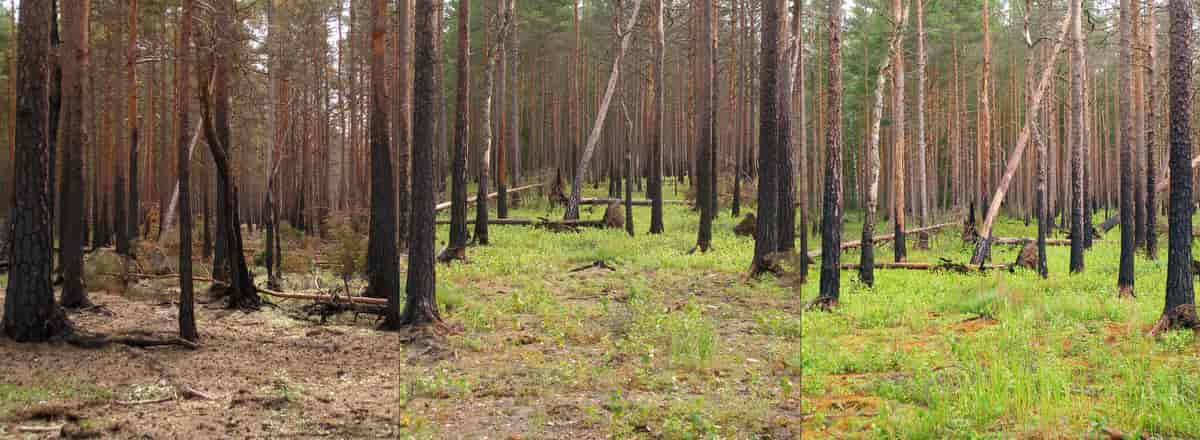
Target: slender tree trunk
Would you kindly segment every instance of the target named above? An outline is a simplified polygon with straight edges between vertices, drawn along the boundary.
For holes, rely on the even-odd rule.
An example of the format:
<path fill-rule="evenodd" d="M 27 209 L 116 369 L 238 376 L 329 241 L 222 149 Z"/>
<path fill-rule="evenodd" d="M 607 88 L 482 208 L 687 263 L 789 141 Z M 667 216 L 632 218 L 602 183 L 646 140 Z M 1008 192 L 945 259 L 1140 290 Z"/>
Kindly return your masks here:
<path fill-rule="evenodd" d="M 369 283 L 366 290 L 366 296 L 377 298 L 396 298 L 396 301 L 389 301 L 384 327 L 394 327 L 399 325 L 400 306 L 396 292 L 399 290 L 398 259 L 395 236 L 396 229 L 395 210 L 396 200 L 387 127 L 385 72 L 386 66 L 387 0 L 371 0 L 370 63 L 370 81 L 371 87 L 368 135 L 370 143 L 371 183 L 371 209 L 368 245 Z"/>
<path fill-rule="evenodd" d="M 822 224 L 822 265 L 818 306 L 825 308 L 836 307 L 839 301 L 840 279 L 840 247 L 843 218 L 842 193 L 842 144 L 841 121 L 842 99 L 841 32 L 842 24 L 842 0 L 829 0 L 828 23 L 829 53 L 827 63 L 828 75 L 827 92 L 829 96 L 828 109 L 826 116 L 827 123 L 825 169 L 825 191 Z"/>
<path fill-rule="evenodd" d="M 926 98 L 925 94 L 926 74 L 926 57 L 924 19 L 924 0 L 914 0 L 916 5 L 917 46 L 916 97 L 917 162 L 918 162 L 916 179 L 917 190 L 919 198 L 919 226 L 925 226 L 929 221 L 929 188 L 927 183 L 926 132 Z"/>
<path fill-rule="evenodd" d="M 60 56 L 63 73 L 63 84 L 62 133 L 60 139 L 63 149 L 60 198 L 63 206 L 60 211 L 60 261 L 63 268 L 64 282 L 60 302 L 63 307 L 76 308 L 90 306 L 90 301 L 82 284 L 83 268 L 84 227 L 85 217 L 83 196 L 85 192 L 83 169 L 83 149 L 90 141 L 87 123 L 89 105 L 88 90 L 84 83 L 89 74 L 89 38 L 90 0 L 81 0 L 63 4 L 63 24 L 66 40 Z"/>
<path fill-rule="evenodd" d="M 1190 2 L 1183 0 L 1171 0 L 1169 4 L 1170 10 L 1170 45 L 1169 90 L 1170 140 L 1169 165 L 1171 169 L 1169 239 L 1167 282 L 1163 318 L 1156 327 L 1168 328 L 1190 326 L 1197 327 L 1192 266 L 1192 227 L 1191 220 L 1194 209 L 1192 194 L 1192 173 L 1188 158 L 1192 155 L 1191 109 L 1192 97 L 1192 53 L 1191 42 L 1193 22 Z M 1179 318 L 1190 316 L 1193 322 L 1188 323 Z"/>
<path fill-rule="evenodd" d="M 46 184 L 48 165 L 49 137 L 46 124 L 49 112 L 48 91 L 49 28 L 52 22 L 53 9 L 50 2 L 39 0 L 22 0 L 17 60 L 19 66 L 15 77 L 17 94 L 14 156 L 14 197 L 9 222 L 9 273 L 3 318 L 0 322 L 4 335 L 18 342 L 41 342 L 71 331 L 71 325 L 60 307 L 55 304 L 51 282 L 52 242 L 49 225 L 49 200 Z"/>
<path fill-rule="evenodd" d="M 457 80 L 456 121 L 451 174 L 451 222 L 449 242 L 446 255 L 459 255 L 465 252 L 468 236 L 466 221 L 467 211 L 467 184 L 466 180 L 467 164 L 467 155 L 470 139 L 470 42 L 470 2 L 462 2 L 457 9 L 458 16 L 457 41 L 458 53 L 468 55 L 456 57 Z"/>
<path fill-rule="evenodd" d="M 650 234 L 660 234 L 664 232 L 663 211 L 663 188 L 664 148 L 663 132 L 665 125 L 664 117 L 665 95 L 666 85 L 664 75 L 665 43 L 663 17 L 664 13 L 664 0 L 651 0 L 653 4 L 653 56 L 651 80 L 651 85 L 653 90 L 652 121 L 650 128 L 650 166 L 651 170 L 648 189 L 648 196 L 652 200 Z"/>
<path fill-rule="evenodd" d="M 579 200 L 581 196 L 582 177 L 591 161 L 607 116 L 608 110 L 620 71 L 621 61 L 629 45 L 636 23 L 642 0 L 635 0 L 633 12 L 628 25 L 621 30 L 621 43 L 612 65 L 612 70 L 591 131 L 581 156 L 576 166 L 571 193 L 567 205 L 564 219 L 569 220 L 579 219 Z"/>
<path fill-rule="evenodd" d="M 1070 0 L 1069 13 L 1072 17 L 1071 74 L 1071 124 L 1070 129 L 1072 154 L 1071 161 L 1071 217 L 1071 238 L 1070 271 L 1074 273 L 1082 273 L 1084 269 L 1084 218 L 1085 214 L 1083 185 L 1084 179 L 1083 173 L 1084 135 L 1084 103 L 1083 84 L 1084 80 L 1083 59 L 1086 48 L 1082 31 L 1082 0 Z"/>
<path fill-rule="evenodd" d="M 700 0 L 698 10 L 699 30 L 696 34 L 697 56 L 698 67 L 694 80 L 698 82 L 694 116 L 694 127 L 696 131 L 696 165 L 698 182 L 696 200 L 700 210 L 700 216 L 696 249 L 701 252 L 706 252 L 711 248 L 712 234 L 712 222 L 715 215 L 712 196 L 715 191 L 713 176 L 714 124 L 713 115 L 714 95 L 714 63 L 715 55 L 712 41 L 715 16 L 711 0 Z"/>
<path fill-rule="evenodd" d="M 1156 196 L 1156 128 L 1159 123 L 1157 116 L 1158 97 L 1155 85 L 1157 72 L 1156 57 L 1157 36 L 1155 22 L 1155 6 L 1152 0 L 1146 0 L 1147 15 L 1145 32 L 1146 38 L 1145 75 L 1146 112 L 1145 143 L 1146 183 L 1145 187 L 1146 221 L 1146 250 L 1148 258 L 1152 260 L 1157 260 L 1157 242 L 1156 221 L 1158 213 L 1157 207 L 1158 203 Z"/>
<path fill-rule="evenodd" d="M 128 223 L 119 226 L 127 229 L 126 235 L 131 240 L 136 240 L 139 234 L 141 219 L 139 201 L 138 152 L 139 133 L 138 128 L 139 117 L 137 105 L 137 81 L 136 77 L 138 26 L 138 0 L 129 0 L 129 26 L 127 63 L 128 99 L 129 112 L 127 117 L 129 136 L 129 192 Z M 133 256 L 135 249 L 131 247 L 128 254 Z"/>
<path fill-rule="evenodd" d="M 435 90 L 440 87 L 437 74 L 434 70 L 441 55 L 439 46 L 435 41 L 441 33 L 436 26 L 443 9 L 442 0 L 415 0 L 415 51 L 414 62 L 412 178 L 412 209 L 410 216 L 411 235 L 406 286 L 406 303 L 401 322 L 407 325 L 419 326 L 440 323 L 441 319 L 436 300 L 436 289 L 434 253 L 434 214 L 433 147 L 436 136 L 438 117 Z M 392 300 L 398 300 L 398 290 Z"/>
<path fill-rule="evenodd" d="M 1118 93 L 1119 97 L 1120 130 L 1118 130 L 1120 154 L 1120 205 L 1121 245 L 1118 280 L 1118 293 L 1119 297 L 1134 296 L 1134 254 L 1136 247 L 1134 237 L 1135 230 L 1134 186 L 1133 175 L 1134 171 L 1133 140 L 1131 136 L 1134 129 L 1133 106 L 1128 93 Z M 1132 29 L 1133 13 L 1131 0 L 1121 0 L 1119 32 L 1120 36 L 1118 69 L 1119 73 L 1119 81 L 1118 90 L 1129 90 L 1132 82 Z"/>
<path fill-rule="evenodd" d="M 905 237 L 906 198 L 905 177 L 906 173 L 905 130 L 905 99 L 904 59 L 902 51 L 895 51 L 891 54 L 894 58 L 892 73 L 892 92 L 893 164 L 893 195 L 892 215 L 895 237 L 893 241 L 895 262 L 902 262 L 907 260 L 907 249 Z M 902 23 L 906 18 L 907 11 L 903 8 L 903 0 L 892 0 L 892 23 Z M 989 53 L 985 27 L 985 58 Z M 988 0 L 984 0 L 985 16 L 986 20 L 986 5 Z M 900 34 L 900 30 L 896 28 L 895 33 Z M 981 105 L 986 106 L 986 100 Z M 981 111 L 986 112 L 985 107 Z"/>
<path fill-rule="evenodd" d="M 178 189 L 178 209 L 180 246 L 179 255 L 179 272 L 181 289 L 179 307 L 179 332 L 182 339 L 196 342 L 198 338 L 194 314 L 194 301 L 191 252 L 192 234 L 192 220 L 190 192 L 190 146 L 188 140 L 189 123 L 188 100 L 190 96 L 188 76 L 191 59 L 191 36 L 193 25 L 194 0 L 183 0 L 183 12 L 180 20 L 175 77 L 177 108 L 175 124 L 178 128 L 176 132 Z"/>
<path fill-rule="evenodd" d="M 398 162 L 396 179 L 397 207 L 397 240 L 402 247 L 406 246 L 410 236 L 408 222 L 411 200 L 409 188 L 410 152 L 412 147 L 411 132 L 411 98 L 412 84 L 410 71 L 412 62 L 413 20 L 412 0 L 396 0 L 396 7 L 399 18 L 398 28 L 397 51 L 399 68 L 397 72 L 397 89 L 392 117 L 393 129 L 393 142 L 396 146 L 396 153 Z"/>

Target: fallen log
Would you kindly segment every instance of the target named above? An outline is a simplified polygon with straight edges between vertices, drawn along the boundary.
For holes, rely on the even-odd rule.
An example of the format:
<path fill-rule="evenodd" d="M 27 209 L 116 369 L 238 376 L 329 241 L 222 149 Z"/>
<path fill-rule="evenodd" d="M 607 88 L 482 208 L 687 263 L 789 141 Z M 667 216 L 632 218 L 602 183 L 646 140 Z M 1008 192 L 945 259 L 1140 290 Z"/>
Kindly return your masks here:
<path fill-rule="evenodd" d="M 1027 242 L 1036 242 L 1036 239 L 1032 238 L 1014 237 L 999 237 L 991 239 L 992 244 L 1012 245 L 1023 244 Z M 1046 239 L 1046 246 L 1070 246 L 1070 240 L 1068 239 Z"/>
<path fill-rule="evenodd" d="M 543 186 L 542 182 L 509 189 L 508 188 L 507 193 L 516 193 Z M 453 202 L 446 202 L 440 203 L 435 206 L 435 211 L 442 211 L 451 207 Z M 477 196 L 472 196 L 467 198 L 467 204 L 475 203 L 477 200 Z M 499 192 L 493 192 L 488 194 L 487 199 L 493 199 L 498 197 Z"/>
<path fill-rule="evenodd" d="M 983 270 L 1009 269 L 1011 265 L 985 265 L 981 268 L 976 265 L 969 265 L 945 262 L 939 263 L 907 262 L 878 262 L 874 264 L 874 269 L 894 269 L 917 270 L 949 270 L 963 272 Z M 861 264 L 857 263 L 844 263 L 839 266 L 844 270 L 857 270 L 861 268 Z"/>
<path fill-rule="evenodd" d="M 579 202 L 580 205 L 606 205 L 614 203 L 623 204 L 625 199 L 611 198 L 581 198 Z M 652 206 L 652 200 L 646 199 L 635 199 L 630 202 L 635 206 Z M 663 204 L 676 204 L 683 205 L 690 204 L 690 202 L 685 200 L 663 200 Z"/>
<path fill-rule="evenodd" d="M 952 223 L 944 223 L 935 225 L 919 228 L 909 230 L 905 232 L 906 235 L 924 232 L 931 232 L 939 230 L 954 224 Z M 887 242 L 895 239 L 895 234 L 877 235 L 872 240 L 875 245 L 883 242 Z M 860 240 L 856 240 L 841 243 L 840 248 L 842 250 L 861 247 L 863 242 Z M 807 253 L 809 258 L 818 258 L 821 254 L 821 250 L 814 250 Z"/>
<path fill-rule="evenodd" d="M 604 220 L 551 220 L 544 218 L 536 219 L 507 218 L 509 219 L 489 219 L 487 224 L 492 225 L 529 226 L 550 229 L 575 228 L 582 227 L 590 227 L 603 228 L 607 226 Z M 435 224 L 442 225 L 446 225 L 450 224 L 450 220 L 437 220 Z M 465 223 L 472 224 L 476 222 L 472 219 L 468 219 Z"/>
<path fill-rule="evenodd" d="M 322 294 L 308 294 L 280 292 L 263 288 L 257 288 L 258 292 L 271 296 L 290 299 L 299 299 L 337 303 L 365 304 L 370 305 L 386 305 L 388 300 L 381 298 L 338 296 Z"/>
<path fill-rule="evenodd" d="M 521 218 L 507 218 L 503 219 L 496 218 L 487 220 L 489 225 L 503 225 L 526 226 L 534 225 L 538 223 L 537 220 Z M 451 220 L 437 220 L 436 225 L 447 225 L 451 224 Z M 467 219 L 465 224 L 474 224 L 476 220 L 472 219 Z"/>

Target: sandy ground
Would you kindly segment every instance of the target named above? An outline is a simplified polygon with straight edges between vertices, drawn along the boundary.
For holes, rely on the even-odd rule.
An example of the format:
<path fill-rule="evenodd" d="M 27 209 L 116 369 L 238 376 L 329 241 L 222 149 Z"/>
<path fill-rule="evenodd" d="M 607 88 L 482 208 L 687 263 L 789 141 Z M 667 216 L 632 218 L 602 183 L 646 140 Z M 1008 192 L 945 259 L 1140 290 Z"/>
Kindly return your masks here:
<path fill-rule="evenodd" d="M 398 369 L 402 351 L 396 334 L 374 331 L 374 316 L 344 317 L 323 327 L 302 319 L 299 301 L 248 313 L 224 310 L 214 305 L 197 305 L 197 320 L 203 344 L 197 351 L 174 346 L 143 349 L 116 345 L 100 349 L 80 349 L 62 342 L 43 344 L 19 344 L 0 338 L 0 385 L 11 390 L 49 390 L 46 400 L 0 402 L 0 438 L 56 438 L 64 434 L 77 437 L 131 438 L 394 438 L 398 395 Z M 108 310 L 70 314 L 77 328 L 111 334 L 146 331 L 170 336 L 177 330 L 176 295 L 167 288 L 134 289 L 161 292 L 140 295 L 93 292 L 90 298 Z M 19 433 L 20 428 L 65 426 L 62 430 L 39 433 Z M 212 399 L 186 395 L 185 389 L 196 390 Z"/>

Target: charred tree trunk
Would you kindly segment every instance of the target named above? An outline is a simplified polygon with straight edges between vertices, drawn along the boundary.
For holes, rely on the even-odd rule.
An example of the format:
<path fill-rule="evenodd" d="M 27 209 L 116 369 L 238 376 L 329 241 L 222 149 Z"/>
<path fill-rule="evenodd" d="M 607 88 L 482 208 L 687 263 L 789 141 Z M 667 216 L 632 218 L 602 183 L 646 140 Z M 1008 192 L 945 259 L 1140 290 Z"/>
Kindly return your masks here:
<path fill-rule="evenodd" d="M 458 56 L 456 60 L 457 75 L 456 122 L 452 159 L 451 206 L 451 220 L 450 235 L 446 255 L 460 255 L 464 253 L 468 241 L 467 220 L 467 183 L 466 179 L 467 165 L 467 156 L 470 140 L 470 121 L 469 117 L 470 95 L 470 56 Z M 458 8 L 458 53 L 463 54 L 470 54 L 470 2 L 462 2 Z"/>
<path fill-rule="evenodd" d="M 653 91 L 652 120 L 650 127 L 650 175 L 648 189 L 648 197 L 652 200 L 650 234 L 660 234 L 664 232 L 663 211 L 663 190 L 664 146 L 663 133 L 665 125 L 664 120 L 665 90 L 666 86 L 664 76 L 665 43 L 663 23 L 664 7 L 663 0 L 653 0 L 654 20 L 652 24 L 653 32 L 653 56 L 651 82 Z"/>
<path fill-rule="evenodd" d="M 416 0 L 415 15 L 415 39 L 413 111 L 412 199 L 413 204 L 410 216 L 410 226 L 414 232 L 411 237 L 406 287 L 406 303 L 400 324 L 418 326 L 441 323 L 441 319 L 436 298 L 434 247 L 434 214 L 433 147 L 437 132 L 438 110 L 434 101 L 435 91 L 440 86 L 434 69 L 441 54 L 435 40 L 442 34 L 435 25 L 443 9 L 442 0 Z M 398 290 L 392 300 L 399 301 Z"/>
<path fill-rule="evenodd" d="M 842 0 L 829 0 L 828 31 L 829 46 L 827 91 L 829 98 L 827 114 L 825 172 L 825 192 L 822 219 L 822 265 L 819 296 L 816 305 L 822 308 L 836 307 L 839 300 L 840 278 L 840 246 L 843 217 L 842 196 L 842 142 L 841 125 L 842 91 L 841 52 Z"/>
<path fill-rule="evenodd" d="M 1071 95 L 1070 144 L 1073 151 L 1071 158 L 1071 236 L 1070 269 L 1071 273 L 1082 273 L 1084 269 L 1084 222 L 1085 210 L 1083 186 L 1083 157 L 1085 149 L 1084 126 L 1084 105 L 1083 84 L 1084 80 L 1083 59 L 1086 48 L 1083 38 L 1082 27 L 1082 9 L 1081 0 L 1070 0 L 1069 12 L 1072 16 L 1071 77 Z"/>
<path fill-rule="evenodd" d="M 39 0 L 22 0 L 16 82 L 17 97 L 14 154 L 14 194 L 9 226 L 8 255 L 10 264 L 3 319 L 0 325 L 5 335 L 17 342 L 40 342 L 70 332 L 72 327 L 61 308 L 55 304 L 51 282 L 52 247 L 47 186 L 49 139 L 46 122 L 49 112 L 47 79 L 52 9 L 50 2 Z"/>
<path fill-rule="evenodd" d="M 128 52 L 126 56 L 128 112 L 127 118 L 129 137 L 129 201 L 127 215 L 127 223 L 123 223 L 118 226 L 125 229 L 127 239 L 135 241 L 138 237 L 141 221 L 139 201 L 138 152 L 139 133 L 138 129 L 137 82 L 136 78 L 138 25 L 138 0 L 129 0 L 129 17 Z M 128 255 L 133 256 L 136 251 L 132 248 L 128 248 Z"/>
<path fill-rule="evenodd" d="M 179 307 L 179 332 L 182 339 L 196 341 L 198 337 L 194 315 L 194 300 L 192 270 L 192 216 L 190 204 L 190 167 L 188 134 L 189 116 L 188 112 L 189 82 L 186 77 L 190 69 L 190 51 L 193 14 L 195 0 L 184 0 L 179 33 L 175 74 L 176 120 L 176 149 L 178 184 L 178 208 L 180 247 L 179 254 L 179 273 L 181 289 Z"/>
<path fill-rule="evenodd" d="M 410 152 L 412 147 L 411 132 L 411 98 L 412 84 L 410 72 L 412 58 L 413 22 L 412 0 L 397 0 L 396 7 L 399 19 L 398 24 L 397 55 L 399 59 L 399 67 L 396 80 L 397 90 L 392 116 L 393 130 L 393 142 L 396 146 L 396 155 L 398 160 L 396 181 L 397 205 L 396 215 L 397 219 L 397 241 L 402 248 L 407 246 L 410 229 L 408 224 L 411 201 L 410 184 Z"/>
<path fill-rule="evenodd" d="M 60 302 L 63 307 L 79 308 L 91 305 L 82 283 L 83 269 L 84 225 L 85 220 L 84 203 L 85 186 L 83 171 L 83 148 L 90 143 L 88 125 L 89 91 L 84 82 L 90 72 L 89 53 L 89 38 L 90 0 L 80 0 L 63 5 L 63 23 L 66 39 L 63 52 L 59 53 L 63 72 L 63 98 L 61 143 L 63 147 L 60 200 L 60 263 L 63 268 L 64 282 Z"/>
<path fill-rule="evenodd" d="M 1191 132 L 1192 74 L 1192 58 L 1191 40 L 1193 24 L 1191 6 L 1186 0 L 1170 0 L 1170 65 L 1169 69 L 1170 137 L 1169 165 L 1171 169 L 1168 267 L 1166 294 L 1163 317 L 1157 326 L 1166 329 L 1188 326 L 1197 327 L 1192 266 L 1192 229 L 1191 220 L 1194 209 L 1192 197 L 1192 172 L 1188 162 L 1192 152 Z M 1186 322 L 1185 316 L 1191 316 L 1192 322 Z"/>
<path fill-rule="evenodd" d="M 400 317 L 398 256 L 396 246 L 396 197 L 392 171 L 391 154 L 388 136 L 388 118 L 386 112 L 385 58 L 386 52 L 385 41 L 388 18 L 386 0 L 371 0 L 371 22 L 370 81 L 371 85 L 369 134 L 371 158 L 371 209 L 368 245 L 368 269 L 369 283 L 365 291 L 367 297 L 397 299 L 388 303 L 384 327 L 398 326 Z"/>
<path fill-rule="evenodd" d="M 1121 245 L 1118 280 L 1118 293 L 1120 297 L 1134 297 L 1134 253 L 1136 248 L 1134 235 L 1135 231 L 1134 183 L 1133 178 L 1134 169 L 1133 142 L 1131 138 L 1134 128 L 1132 111 L 1133 107 L 1129 94 L 1123 92 L 1129 90 L 1132 80 L 1132 44 L 1131 27 L 1134 13 L 1131 0 L 1121 0 L 1119 32 L 1120 36 L 1118 69 L 1119 73 L 1119 100 L 1120 130 L 1118 130 L 1120 155 L 1120 205 Z"/>

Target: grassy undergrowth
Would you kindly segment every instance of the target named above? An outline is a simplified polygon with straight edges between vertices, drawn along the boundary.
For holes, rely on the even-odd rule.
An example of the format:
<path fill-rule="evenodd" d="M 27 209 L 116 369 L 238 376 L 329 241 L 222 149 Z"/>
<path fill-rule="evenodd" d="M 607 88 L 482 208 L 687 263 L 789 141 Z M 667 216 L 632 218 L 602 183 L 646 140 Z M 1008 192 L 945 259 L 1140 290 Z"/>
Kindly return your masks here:
<path fill-rule="evenodd" d="M 1043 281 L 1027 270 L 970 275 L 880 269 L 874 290 L 859 284 L 853 271 L 842 272 L 842 307 L 831 313 L 800 311 L 817 294 L 815 281 L 794 290 L 769 279 L 745 281 L 754 241 L 731 234 L 736 220 L 724 209 L 714 225 L 714 251 L 692 256 L 697 216 L 687 206 L 667 206 L 665 235 L 647 236 L 649 209 L 635 206 L 637 238 L 616 230 L 586 229 L 578 233 L 554 233 L 526 227 L 492 226 L 490 246 L 470 248 L 467 264 L 438 265 L 439 298 L 449 322 L 462 330 L 449 338 L 459 357 L 454 361 L 405 367 L 400 420 L 404 432 L 420 438 L 494 433 L 498 423 L 524 438 L 558 438 L 578 431 L 618 438 L 953 438 L 1088 437 L 1105 428 L 1183 438 L 1199 437 L 1200 347 L 1192 334 L 1175 333 L 1155 341 L 1142 335 L 1161 312 L 1166 260 L 1137 259 L 1137 300 L 1116 300 L 1115 284 L 1119 247 L 1116 229 L 1087 253 L 1088 269 L 1083 275 L 1067 275 L 1068 248 L 1050 248 L 1050 278 Z M 909 261 L 967 260 L 971 251 L 955 226 L 933 236 L 930 250 L 910 248 Z M 538 202 L 511 211 L 512 218 L 560 217 L 561 209 Z M 1000 220 L 997 236 L 1031 236 L 1035 230 L 1019 221 Z M 1019 250 L 1014 245 L 995 248 L 994 262 L 1010 262 Z M 847 218 L 845 239 L 857 239 L 861 229 L 857 213 Z M 567 272 L 601 259 L 618 270 Z M 601 218 L 604 207 L 584 208 L 584 218 Z M 879 261 L 891 260 L 891 245 L 877 247 Z M 438 227 L 438 246 L 445 246 L 447 228 Z M 843 260 L 858 261 L 858 251 L 849 251 Z"/>

